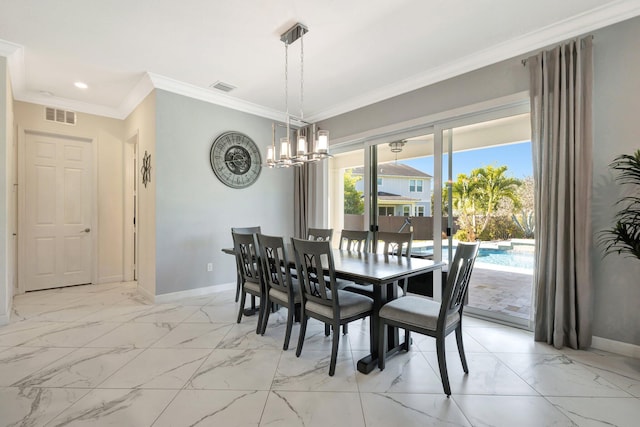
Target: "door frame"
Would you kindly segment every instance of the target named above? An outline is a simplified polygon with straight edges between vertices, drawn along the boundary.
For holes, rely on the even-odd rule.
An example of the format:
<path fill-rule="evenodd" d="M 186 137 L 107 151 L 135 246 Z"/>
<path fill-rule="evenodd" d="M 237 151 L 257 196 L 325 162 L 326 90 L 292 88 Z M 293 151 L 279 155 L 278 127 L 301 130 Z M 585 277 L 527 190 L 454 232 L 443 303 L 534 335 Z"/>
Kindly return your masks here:
<path fill-rule="evenodd" d="M 123 145 L 123 162 L 124 168 L 123 193 L 124 197 L 123 206 L 123 217 L 124 221 L 123 234 L 123 281 L 132 281 L 137 279 L 139 267 L 139 243 L 138 239 L 139 235 L 139 186 L 134 184 L 138 184 L 138 170 L 137 166 L 140 164 L 139 147 L 139 132 L 137 129 L 133 135 L 126 139 Z M 136 192 L 135 203 L 135 207 L 133 200 L 134 192 Z M 134 216 L 134 211 L 136 224 L 134 225 L 132 220 Z M 133 263 L 135 259 L 138 263 Z"/>
<path fill-rule="evenodd" d="M 98 141 L 97 137 L 82 137 L 74 135 L 42 131 L 34 129 L 26 129 L 19 126 L 18 131 L 18 261 L 18 283 L 17 294 L 23 294 L 27 290 L 24 281 L 25 274 L 26 246 L 25 238 L 26 234 L 26 225 L 24 220 L 26 216 L 26 190 L 25 186 L 26 178 L 26 140 L 28 135 L 40 135 L 57 138 L 74 140 L 90 144 L 92 150 L 91 169 L 91 196 L 90 205 L 91 213 L 90 218 L 91 238 L 91 284 L 97 284 L 98 262 L 98 237 L 99 233 L 98 212 Z"/>

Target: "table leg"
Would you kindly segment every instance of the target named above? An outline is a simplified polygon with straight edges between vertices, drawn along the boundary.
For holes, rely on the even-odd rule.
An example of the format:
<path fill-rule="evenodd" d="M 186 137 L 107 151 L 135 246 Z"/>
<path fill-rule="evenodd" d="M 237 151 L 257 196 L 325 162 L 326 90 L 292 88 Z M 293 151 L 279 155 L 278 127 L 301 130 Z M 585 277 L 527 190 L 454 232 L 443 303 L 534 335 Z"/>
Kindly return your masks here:
<path fill-rule="evenodd" d="M 385 286 L 374 286 L 374 296 L 373 313 L 370 320 L 372 327 L 371 332 L 373 336 L 371 353 L 357 362 L 357 371 L 367 374 L 377 368 L 379 351 L 378 346 L 378 336 L 380 327 L 380 323 L 378 313 L 383 304 L 393 299 L 397 298 L 397 287 L 394 282 Z M 389 357 L 401 350 L 403 346 L 399 344 L 399 333 L 398 328 L 388 326 L 387 335 L 388 339 L 386 356 Z"/>

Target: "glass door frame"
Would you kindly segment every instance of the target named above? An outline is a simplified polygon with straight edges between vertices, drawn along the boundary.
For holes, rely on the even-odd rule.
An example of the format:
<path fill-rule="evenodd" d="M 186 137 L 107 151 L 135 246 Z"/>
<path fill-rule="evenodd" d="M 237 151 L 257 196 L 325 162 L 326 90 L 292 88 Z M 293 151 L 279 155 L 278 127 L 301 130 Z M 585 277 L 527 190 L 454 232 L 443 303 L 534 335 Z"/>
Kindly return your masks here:
<path fill-rule="evenodd" d="M 367 178 L 364 183 L 364 223 L 376 226 L 371 221 L 377 211 L 377 180 L 376 168 L 371 166 L 377 163 L 377 156 L 373 148 L 378 145 L 425 134 L 433 134 L 434 142 L 434 154 L 433 223 L 434 235 L 433 260 L 442 260 L 442 238 L 435 238 L 441 234 L 442 224 L 443 155 L 448 153 L 447 172 L 450 183 L 453 179 L 452 174 L 453 151 L 452 132 L 454 128 L 530 112 L 530 100 L 528 90 L 519 93 L 441 113 L 369 131 L 352 140 L 347 137 L 343 142 L 331 146 L 329 151 L 333 154 L 364 148 L 364 174 Z M 442 294 L 441 275 L 434 275 L 433 299 L 441 302 Z M 490 319 L 494 321 L 514 325 L 511 319 L 501 319 L 497 316 Z M 452 228 L 453 212 L 448 212 L 448 228 Z M 515 324 L 528 329 L 532 329 L 532 319 L 525 325 Z M 474 310 L 464 309 L 471 315 Z M 447 238 L 451 244 L 452 235 Z M 444 132 L 448 132 L 445 139 Z"/>

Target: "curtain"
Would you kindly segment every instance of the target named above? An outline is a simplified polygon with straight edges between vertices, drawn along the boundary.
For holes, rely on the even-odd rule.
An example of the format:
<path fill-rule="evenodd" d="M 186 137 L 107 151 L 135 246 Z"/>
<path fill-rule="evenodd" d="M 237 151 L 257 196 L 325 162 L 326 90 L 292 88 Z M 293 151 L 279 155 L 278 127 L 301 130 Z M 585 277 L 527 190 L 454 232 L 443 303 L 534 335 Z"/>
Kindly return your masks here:
<path fill-rule="evenodd" d="M 310 173 L 308 165 L 306 164 L 300 167 L 296 167 L 294 171 L 294 235 L 298 238 L 307 238 L 308 223 L 309 199 L 309 177 Z"/>
<path fill-rule="evenodd" d="M 591 216 L 592 166 L 592 99 L 593 77 L 592 37 L 590 36 L 538 54 L 527 59 L 530 75 L 532 141 L 535 189 L 536 268 L 534 274 L 535 310 L 535 341 L 545 341 L 559 349 L 565 346 L 583 349 L 591 346 L 592 330 L 592 289 L 590 256 L 592 241 Z"/>

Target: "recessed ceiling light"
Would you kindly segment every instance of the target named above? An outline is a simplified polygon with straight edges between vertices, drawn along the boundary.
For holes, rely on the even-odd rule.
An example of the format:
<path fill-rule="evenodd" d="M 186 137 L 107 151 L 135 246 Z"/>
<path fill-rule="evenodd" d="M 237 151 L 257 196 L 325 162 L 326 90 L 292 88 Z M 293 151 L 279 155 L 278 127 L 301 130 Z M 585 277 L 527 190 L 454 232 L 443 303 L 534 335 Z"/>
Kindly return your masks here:
<path fill-rule="evenodd" d="M 85 83 L 80 81 L 76 82 L 73 84 L 78 88 L 83 89 L 87 89 L 88 87 L 89 86 Z"/>

